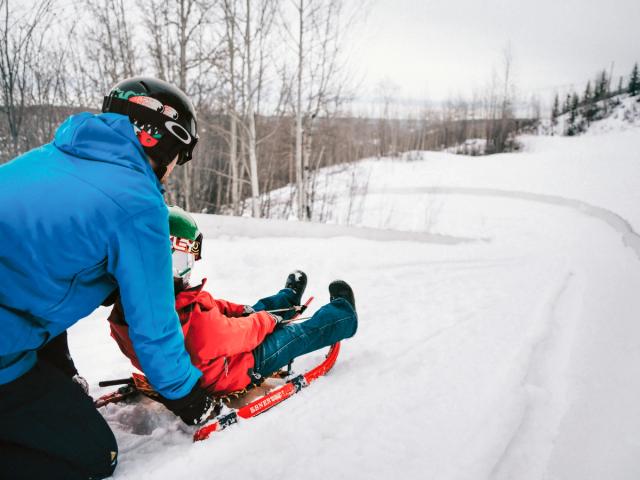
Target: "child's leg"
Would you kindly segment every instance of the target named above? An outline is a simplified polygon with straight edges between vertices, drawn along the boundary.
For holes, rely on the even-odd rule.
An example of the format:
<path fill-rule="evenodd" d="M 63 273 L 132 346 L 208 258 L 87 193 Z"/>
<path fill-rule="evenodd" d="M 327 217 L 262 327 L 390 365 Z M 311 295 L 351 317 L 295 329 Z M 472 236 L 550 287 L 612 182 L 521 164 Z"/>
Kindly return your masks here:
<path fill-rule="evenodd" d="M 256 311 L 273 310 L 287 308 L 300 304 L 300 299 L 292 289 L 284 288 L 276 294 L 259 300 L 252 308 Z M 290 319 L 295 315 L 295 311 L 291 310 L 291 311 L 276 313 L 285 319 Z"/>
<path fill-rule="evenodd" d="M 300 323 L 287 325 L 277 329 L 271 334 L 253 351 L 255 360 L 254 372 L 264 377 L 269 375 L 286 365 L 296 357 L 322 348 L 354 335 L 357 329 L 357 314 L 346 300 L 338 298 L 323 307 L 315 313 L 311 319 Z"/>

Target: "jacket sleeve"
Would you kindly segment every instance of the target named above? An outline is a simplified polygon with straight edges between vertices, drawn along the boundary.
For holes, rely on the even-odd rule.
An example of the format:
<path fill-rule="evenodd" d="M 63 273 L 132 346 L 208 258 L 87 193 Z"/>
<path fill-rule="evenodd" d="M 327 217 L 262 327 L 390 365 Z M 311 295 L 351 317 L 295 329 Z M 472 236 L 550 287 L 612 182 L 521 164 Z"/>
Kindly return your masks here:
<path fill-rule="evenodd" d="M 213 299 L 219 309 L 225 316 L 232 317 L 241 317 L 244 313 L 244 305 L 236 304 L 225 300 Z"/>
<path fill-rule="evenodd" d="M 222 356 L 230 356 L 253 351 L 275 327 L 275 321 L 270 315 L 264 312 L 257 312 L 246 317 L 232 318 L 223 315 L 215 309 L 203 311 L 197 303 L 191 315 L 189 335 L 190 349 L 196 353 L 200 359 L 210 359 Z"/>
<path fill-rule="evenodd" d="M 168 223 L 168 210 L 163 204 L 129 218 L 117 227 L 110 240 L 108 256 L 110 274 L 114 276 L 119 286 L 121 303 L 129 328 L 129 336 L 141 368 L 154 388 L 165 398 L 174 399 L 185 397 L 191 390 L 202 374 L 192 365 L 184 344 L 184 338 L 175 308 Z"/>

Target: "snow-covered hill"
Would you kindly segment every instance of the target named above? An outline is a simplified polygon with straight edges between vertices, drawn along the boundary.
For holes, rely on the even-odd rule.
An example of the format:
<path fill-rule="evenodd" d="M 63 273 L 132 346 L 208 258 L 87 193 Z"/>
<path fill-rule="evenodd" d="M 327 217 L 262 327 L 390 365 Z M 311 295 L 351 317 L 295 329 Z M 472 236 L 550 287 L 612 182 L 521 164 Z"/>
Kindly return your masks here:
<path fill-rule="evenodd" d="M 544 123 L 542 130 L 554 135 L 580 134 L 586 132 L 592 134 L 621 131 L 640 127 L 640 96 L 631 96 L 627 94 L 619 94 L 608 99 L 600 100 L 587 105 L 582 105 L 578 107 L 575 113 L 569 112 L 559 115 L 554 126 L 550 125 L 548 121 Z"/>
<path fill-rule="evenodd" d="M 317 296 L 315 309 L 328 299 L 326 284 L 340 276 L 354 285 L 360 317 L 359 334 L 345 342 L 335 370 L 308 389 L 268 413 L 196 445 L 190 442 L 190 430 L 157 405 L 109 406 L 103 412 L 115 430 L 122 451 L 115 479 L 207 478 L 362 479 L 634 479 L 640 478 L 638 447 L 640 388 L 640 263 L 640 128 L 571 138 L 526 137 L 524 152 L 476 158 L 429 152 L 414 153 L 403 160 L 368 160 L 348 169 L 332 168 L 318 180 L 332 186 L 326 197 L 317 199 L 328 223 L 323 225 L 198 215 L 206 237 L 199 275 L 208 277 L 212 294 L 247 304 L 278 289 L 291 269 L 302 268 L 309 274 L 309 293 Z M 71 329 L 70 344 L 80 370 L 90 381 L 95 396 L 99 379 L 124 376 L 131 370 L 109 337 L 103 308 Z"/>

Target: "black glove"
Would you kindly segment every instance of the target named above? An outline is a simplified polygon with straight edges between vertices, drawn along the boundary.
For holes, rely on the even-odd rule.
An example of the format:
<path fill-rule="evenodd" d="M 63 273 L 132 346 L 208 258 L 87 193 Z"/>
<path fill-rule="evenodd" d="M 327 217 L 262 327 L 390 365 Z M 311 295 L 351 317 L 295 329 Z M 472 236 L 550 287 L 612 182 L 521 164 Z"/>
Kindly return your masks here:
<path fill-rule="evenodd" d="M 85 394 L 89 395 L 89 386 L 87 380 L 83 377 L 78 374 L 77 374 L 72 377 L 72 381 L 82 389 Z"/>
<path fill-rule="evenodd" d="M 211 418 L 217 413 L 218 405 L 216 401 L 203 389 L 197 384 L 188 395 L 179 399 L 171 400 L 163 398 L 162 403 L 176 415 L 180 417 L 185 424 L 192 425 L 196 425 L 204 422 Z"/>
<path fill-rule="evenodd" d="M 274 319 L 276 326 L 277 327 L 282 324 L 283 324 L 284 320 L 281 316 L 270 313 L 268 314 Z"/>

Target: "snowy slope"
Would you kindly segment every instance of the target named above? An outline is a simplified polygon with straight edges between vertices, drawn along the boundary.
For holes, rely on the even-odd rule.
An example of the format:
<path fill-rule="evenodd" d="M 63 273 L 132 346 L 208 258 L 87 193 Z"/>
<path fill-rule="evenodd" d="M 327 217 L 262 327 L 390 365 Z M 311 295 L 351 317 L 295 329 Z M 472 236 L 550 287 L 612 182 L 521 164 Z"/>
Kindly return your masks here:
<path fill-rule="evenodd" d="M 316 308 L 328 299 L 326 284 L 342 276 L 354 286 L 361 320 L 357 336 L 345 342 L 337 365 L 327 377 L 270 412 L 194 446 L 190 441 L 190 431 L 158 405 L 113 406 L 103 410 L 121 444 L 121 461 L 115 479 L 203 478 L 366 479 L 399 477 L 410 479 L 640 479 L 638 447 L 640 388 L 640 241 L 635 233 L 640 227 L 640 129 L 622 132 L 572 138 L 525 138 L 526 152 L 478 158 L 428 152 L 412 155 L 412 161 L 364 161 L 354 171 L 328 172 L 336 190 L 330 197 L 331 226 L 199 216 L 206 239 L 199 275 L 209 277 L 207 287 L 215 296 L 248 303 L 279 289 L 290 269 L 303 268 L 309 275 L 309 293 L 317 295 Z M 93 394 L 101 393 L 96 381 L 126 375 L 130 369 L 107 334 L 105 308 L 71 328 L 70 343 L 80 370 L 91 381 Z M 357 185 L 358 198 L 346 199 L 344 186 L 355 178 L 368 179 L 368 186 Z M 358 227 L 340 226 L 347 220 Z"/>
<path fill-rule="evenodd" d="M 592 134 L 623 131 L 629 129 L 637 129 L 640 125 L 640 95 L 632 96 L 625 93 L 616 95 L 608 99 L 598 101 L 594 106 L 596 111 L 590 123 L 585 117 L 585 105 L 579 108 L 573 124 L 577 132 L 585 132 Z M 561 136 L 567 134 L 570 126 L 572 113 L 568 112 L 557 117 L 556 125 L 552 127 L 550 120 L 543 120 L 541 130 L 554 135 Z"/>

